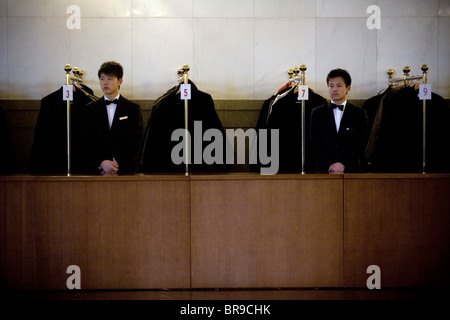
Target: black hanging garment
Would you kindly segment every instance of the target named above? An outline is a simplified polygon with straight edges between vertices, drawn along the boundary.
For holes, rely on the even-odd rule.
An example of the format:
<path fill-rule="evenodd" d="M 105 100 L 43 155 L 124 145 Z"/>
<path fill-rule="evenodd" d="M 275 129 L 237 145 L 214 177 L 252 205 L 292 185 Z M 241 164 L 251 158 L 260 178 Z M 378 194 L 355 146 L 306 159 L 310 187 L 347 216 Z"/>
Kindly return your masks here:
<path fill-rule="evenodd" d="M 261 108 L 256 128 L 257 134 L 260 129 L 268 129 L 268 154 L 271 155 L 271 150 L 270 129 L 279 129 L 279 173 L 302 172 L 302 102 L 298 98 L 298 94 L 293 86 L 279 91 L 278 93 L 265 100 Z M 315 162 L 310 143 L 310 118 L 312 109 L 326 103 L 326 99 L 309 88 L 308 97 L 309 99 L 305 101 L 305 158 L 304 169 L 309 172 L 314 171 L 314 166 Z M 259 171 L 264 165 L 260 163 L 258 156 L 257 164 L 251 166 L 251 171 Z M 258 148 L 253 145 L 251 149 L 258 154 Z"/>
<path fill-rule="evenodd" d="M 389 85 L 388 87 L 380 92 L 376 95 L 364 101 L 361 107 L 366 111 L 368 119 L 369 136 L 373 131 L 372 141 L 377 134 L 379 126 L 379 119 L 376 120 L 377 114 L 381 115 L 382 113 L 381 109 L 383 105 L 382 100 L 385 96 L 393 90 L 393 86 Z M 365 163 L 361 164 L 364 166 L 365 170 L 370 172 L 374 170 L 373 165 L 368 159 L 367 154 L 371 152 L 366 150 L 366 153 L 362 160 Z M 368 146 L 372 143 L 371 142 L 370 138 L 368 143 L 367 148 L 372 148 Z M 380 112 L 378 113 L 379 108 Z"/>
<path fill-rule="evenodd" d="M 41 106 L 35 128 L 33 142 L 29 162 L 29 168 L 32 174 L 68 174 L 67 159 L 67 101 L 63 100 L 63 87 L 41 99 Z M 82 173 L 82 164 L 81 125 L 83 110 L 86 104 L 97 99 L 90 88 L 84 85 L 74 85 L 73 96 L 73 100 L 70 105 L 71 107 L 71 173 Z"/>
<path fill-rule="evenodd" d="M 185 129 L 185 102 L 181 98 L 178 92 L 180 85 L 170 89 L 162 96 L 155 101 L 145 132 L 141 163 L 141 172 L 146 173 L 186 173 L 186 168 L 185 161 L 177 165 L 172 159 L 172 150 L 183 142 L 179 140 L 172 141 L 172 133 L 177 129 Z M 188 102 L 188 129 L 191 137 L 189 150 L 191 162 L 189 169 L 189 173 L 218 173 L 226 171 L 227 167 L 226 162 L 226 145 L 228 142 L 225 132 L 214 106 L 214 102 L 210 94 L 200 91 L 190 79 L 191 89 L 191 98 Z M 195 164 L 194 154 L 196 147 L 200 149 L 203 155 L 204 150 L 211 142 L 207 141 L 203 141 L 203 135 L 209 129 L 218 129 L 222 135 L 222 153 L 221 160 L 213 163 L 207 163 L 203 157 Z M 197 128 L 199 128 L 198 121 L 201 121 L 201 132 L 194 133 L 194 123 L 197 122 Z M 202 135 L 195 137 L 195 134 Z"/>
<path fill-rule="evenodd" d="M 381 98 L 373 124 L 365 154 L 371 172 L 401 173 L 423 173 L 423 101 L 418 98 L 418 90 L 411 86 L 402 86 L 400 87 L 393 87 Z M 450 109 L 446 101 L 439 95 L 432 93 L 432 100 L 426 100 L 426 142 L 425 173 L 441 173 L 450 172 L 448 164 L 450 160 L 449 142 L 450 138 Z"/>
<path fill-rule="evenodd" d="M 13 151 L 10 136 L 7 126 L 3 111 L 3 110 L 0 106 L 0 148 L 1 152 L 0 161 L 0 174 L 13 174 L 16 170 L 14 162 L 15 156 L 14 158 Z"/>
<path fill-rule="evenodd" d="M 380 105 L 382 98 L 391 91 L 393 87 L 392 86 L 388 86 L 387 88 L 382 91 L 378 94 L 364 101 L 363 105 L 360 107 L 366 111 L 368 118 L 368 123 L 369 133 L 372 128 L 377 114 L 378 109 Z"/>

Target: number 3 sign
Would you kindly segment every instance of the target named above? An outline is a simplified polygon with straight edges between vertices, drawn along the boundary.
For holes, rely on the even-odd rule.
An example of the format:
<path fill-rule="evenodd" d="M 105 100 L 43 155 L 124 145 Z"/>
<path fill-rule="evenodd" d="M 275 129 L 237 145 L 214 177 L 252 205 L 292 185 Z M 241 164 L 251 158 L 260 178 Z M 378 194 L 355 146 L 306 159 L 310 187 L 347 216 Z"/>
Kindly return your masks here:
<path fill-rule="evenodd" d="M 73 85 L 63 85 L 63 100 L 66 101 L 73 101 Z"/>
<path fill-rule="evenodd" d="M 431 84 L 420 84 L 419 87 L 419 99 L 422 100 L 431 100 L 432 93 L 431 88 Z"/>

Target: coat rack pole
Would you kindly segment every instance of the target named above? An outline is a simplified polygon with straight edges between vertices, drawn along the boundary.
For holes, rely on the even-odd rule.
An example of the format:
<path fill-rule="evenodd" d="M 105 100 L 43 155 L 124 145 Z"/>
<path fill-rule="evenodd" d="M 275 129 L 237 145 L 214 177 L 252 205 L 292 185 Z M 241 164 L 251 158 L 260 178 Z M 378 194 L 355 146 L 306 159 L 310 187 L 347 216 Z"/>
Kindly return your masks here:
<path fill-rule="evenodd" d="M 426 171 L 426 99 L 424 99 L 423 102 L 423 164 L 422 162 L 423 168 L 423 173 L 427 172 Z M 427 84 L 427 75 L 428 65 L 424 64 L 425 65 L 422 65 L 421 69 L 423 73 L 423 81 L 422 79 L 423 84 Z"/>
<path fill-rule="evenodd" d="M 189 125 L 188 118 L 188 99 L 184 99 L 185 107 L 185 135 L 186 133 L 185 140 L 186 159 L 185 163 L 186 167 L 185 174 L 187 177 L 189 174 L 189 168 L 190 150 L 189 148 L 190 144 L 189 137 L 189 133 L 188 135 L 189 130 L 188 123 Z M 182 69 L 183 69 L 183 80 L 184 84 L 188 85 L 188 72 L 191 68 L 187 65 L 184 65 Z"/>
<path fill-rule="evenodd" d="M 68 98 L 67 101 L 67 152 L 67 174 L 70 175 L 71 171 L 71 102 Z M 64 69 L 66 73 L 65 78 L 65 82 L 66 86 L 71 84 L 70 79 L 70 72 L 73 68 L 68 64 L 66 64 L 64 68 Z"/>
<path fill-rule="evenodd" d="M 305 136 L 306 130 L 305 119 L 306 115 L 305 108 L 305 100 L 301 100 L 302 114 L 302 121 L 301 125 L 302 133 L 302 174 L 306 173 L 305 172 Z M 307 68 L 304 64 L 300 66 L 301 76 L 301 80 L 300 84 L 305 85 L 305 72 Z"/>

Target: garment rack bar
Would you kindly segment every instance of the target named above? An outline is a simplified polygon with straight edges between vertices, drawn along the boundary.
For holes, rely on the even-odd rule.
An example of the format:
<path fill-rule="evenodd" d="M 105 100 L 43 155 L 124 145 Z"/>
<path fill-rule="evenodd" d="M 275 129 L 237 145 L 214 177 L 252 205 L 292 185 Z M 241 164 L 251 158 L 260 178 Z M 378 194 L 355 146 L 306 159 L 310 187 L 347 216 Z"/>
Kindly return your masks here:
<path fill-rule="evenodd" d="M 391 85 L 407 84 L 413 81 L 419 80 L 425 83 L 426 73 L 421 74 L 423 75 L 410 76 L 409 74 L 411 70 L 409 66 L 405 66 L 403 69 L 403 77 L 396 78 L 392 78 L 394 71 L 393 69 L 388 69 L 387 72 L 389 77 L 388 84 Z M 428 66 L 424 64 L 421 68 L 423 72 L 424 68 L 428 69 Z"/>

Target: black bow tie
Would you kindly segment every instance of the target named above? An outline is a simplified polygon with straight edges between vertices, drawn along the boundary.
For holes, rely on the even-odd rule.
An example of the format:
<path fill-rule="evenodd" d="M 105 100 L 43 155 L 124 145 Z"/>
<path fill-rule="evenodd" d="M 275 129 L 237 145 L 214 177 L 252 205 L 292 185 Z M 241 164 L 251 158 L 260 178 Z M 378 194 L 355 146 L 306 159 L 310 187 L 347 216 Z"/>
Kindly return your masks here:
<path fill-rule="evenodd" d="M 113 101 L 107 100 L 105 98 L 105 104 L 108 105 L 112 103 L 117 104 L 118 103 L 118 99 L 111 100 Z"/>
<path fill-rule="evenodd" d="M 343 105 L 339 105 L 339 106 L 333 103 L 331 103 L 331 105 L 332 109 L 339 108 L 340 111 L 343 111 L 344 107 Z"/>

